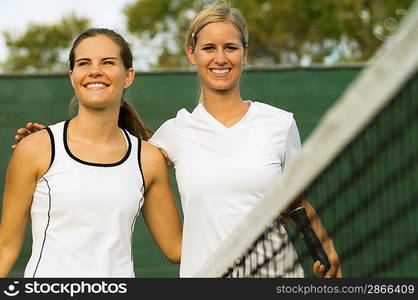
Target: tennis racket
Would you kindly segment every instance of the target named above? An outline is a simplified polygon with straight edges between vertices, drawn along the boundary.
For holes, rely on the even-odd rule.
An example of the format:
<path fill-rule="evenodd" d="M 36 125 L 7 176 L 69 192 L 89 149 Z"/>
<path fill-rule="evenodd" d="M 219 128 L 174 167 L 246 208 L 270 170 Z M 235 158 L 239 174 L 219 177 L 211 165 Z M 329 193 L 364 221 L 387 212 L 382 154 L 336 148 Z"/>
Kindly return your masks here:
<path fill-rule="evenodd" d="M 314 262 L 319 260 L 321 264 L 325 266 L 324 274 L 328 271 L 330 267 L 328 257 L 311 225 L 310 221 L 307 215 L 304 207 L 298 207 L 286 215 L 294 221 L 295 225 L 296 223 L 297 230 L 302 236 L 305 244 L 310 253 L 311 257 L 313 258 Z"/>

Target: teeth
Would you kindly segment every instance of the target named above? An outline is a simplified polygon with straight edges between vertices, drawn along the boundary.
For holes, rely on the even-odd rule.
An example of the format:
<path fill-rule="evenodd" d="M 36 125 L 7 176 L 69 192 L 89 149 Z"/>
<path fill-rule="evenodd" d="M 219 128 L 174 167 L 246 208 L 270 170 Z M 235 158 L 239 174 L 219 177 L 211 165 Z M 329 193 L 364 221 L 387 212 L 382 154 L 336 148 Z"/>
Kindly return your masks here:
<path fill-rule="evenodd" d="M 92 84 L 88 84 L 87 83 L 86 88 L 100 88 L 105 87 L 107 86 L 101 83 L 90 83 Z"/>
<path fill-rule="evenodd" d="M 230 71 L 230 69 L 224 69 L 220 70 L 216 69 L 212 69 L 211 71 L 216 74 L 224 74 Z"/>

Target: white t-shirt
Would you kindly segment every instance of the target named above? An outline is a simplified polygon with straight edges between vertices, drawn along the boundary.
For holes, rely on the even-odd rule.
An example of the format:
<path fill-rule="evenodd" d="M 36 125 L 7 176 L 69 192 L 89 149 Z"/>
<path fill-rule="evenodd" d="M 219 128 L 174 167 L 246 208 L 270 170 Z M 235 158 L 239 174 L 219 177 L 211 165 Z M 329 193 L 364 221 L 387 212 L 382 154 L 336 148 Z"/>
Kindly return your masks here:
<path fill-rule="evenodd" d="M 231 127 L 227 128 L 208 113 L 201 103 L 190 113 L 185 109 L 180 110 L 175 118 L 168 120 L 155 132 L 150 142 L 164 150 L 175 168 L 177 182 L 182 204 L 184 219 L 182 255 L 180 270 L 180 277 L 192 277 L 232 231 L 258 203 L 268 188 L 275 182 L 285 166 L 302 148 L 296 124 L 291 113 L 263 103 L 248 101 L 250 105 L 249 110 L 242 119 Z M 284 254 L 292 265 L 296 256 L 292 245 Z M 291 277 L 304 276 L 300 272 Z"/>

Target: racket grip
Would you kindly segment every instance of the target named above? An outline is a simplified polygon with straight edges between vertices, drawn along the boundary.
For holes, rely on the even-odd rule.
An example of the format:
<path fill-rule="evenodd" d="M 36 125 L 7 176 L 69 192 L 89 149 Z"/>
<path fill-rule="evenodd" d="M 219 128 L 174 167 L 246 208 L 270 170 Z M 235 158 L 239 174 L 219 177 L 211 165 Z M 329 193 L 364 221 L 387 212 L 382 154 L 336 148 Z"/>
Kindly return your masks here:
<path fill-rule="evenodd" d="M 288 215 L 294 222 L 296 225 L 297 229 L 301 235 L 308 250 L 310 254 L 314 261 L 319 260 L 321 264 L 325 266 L 324 274 L 328 271 L 330 267 L 328 257 L 321 243 L 316 234 L 311 226 L 311 224 L 306 212 L 305 208 L 299 207 L 290 212 Z"/>

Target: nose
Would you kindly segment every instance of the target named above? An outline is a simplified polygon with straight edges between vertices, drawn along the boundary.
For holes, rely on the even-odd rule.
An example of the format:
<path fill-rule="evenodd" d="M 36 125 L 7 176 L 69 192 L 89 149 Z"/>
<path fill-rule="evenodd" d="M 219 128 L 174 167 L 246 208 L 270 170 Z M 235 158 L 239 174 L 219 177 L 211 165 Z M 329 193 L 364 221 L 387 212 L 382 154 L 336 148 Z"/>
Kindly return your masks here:
<path fill-rule="evenodd" d="M 97 76 L 101 76 L 102 74 L 102 70 L 100 65 L 94 64 L 89 68 L 89 76 L 95 77 Z"/>
<path fill-rule="evenodd" d="M 223 65 L 227 63 L 227 58 L 224 51 L 223 52 L 223 48 L 222 50 L 217 50 L 215 54 L 214 61 L 215 63 L 219 65 Z"/>

